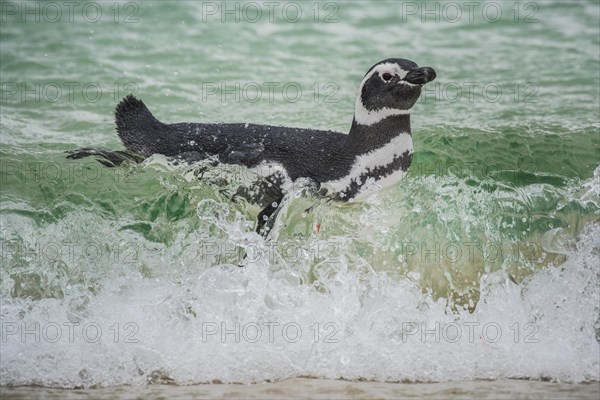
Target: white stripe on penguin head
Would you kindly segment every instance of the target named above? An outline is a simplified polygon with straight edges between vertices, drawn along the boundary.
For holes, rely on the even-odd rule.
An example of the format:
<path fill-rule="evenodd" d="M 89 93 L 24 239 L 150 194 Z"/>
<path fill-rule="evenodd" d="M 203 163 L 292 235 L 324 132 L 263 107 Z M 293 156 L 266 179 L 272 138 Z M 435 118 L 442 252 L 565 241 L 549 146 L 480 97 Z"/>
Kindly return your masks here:
<path fill-rule="evenodd" d="M 358 124 L 370 126 L 390 116 L 397 115 L 405 115 L 410 114 L 410 109 L 404 110 L 394 109 L 385 107 L 377 110 L 367 110 L 363 103 L 361 98 L 364 85 L 373 75 L 377 74 L 381 77 L 386 72 L 394 75 L 398 75 L 401 80 L 410 72 L 403 69 L 396 63 L 383 63 L 374 67 L 369 74 L 365 76 L 360 85 L 355 104 L 355 120 Z M 418 86 L 405 81 L 402 81 L 397 84 L 403 84 L 411 86 Z"/>

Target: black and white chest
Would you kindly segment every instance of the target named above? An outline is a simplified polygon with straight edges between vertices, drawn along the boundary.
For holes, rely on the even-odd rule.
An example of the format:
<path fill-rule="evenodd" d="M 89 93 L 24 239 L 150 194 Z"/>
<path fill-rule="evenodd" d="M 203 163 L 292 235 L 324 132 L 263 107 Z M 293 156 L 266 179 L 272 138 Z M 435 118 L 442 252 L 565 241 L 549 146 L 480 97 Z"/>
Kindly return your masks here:
<path fill-rule="evenodd" d="M 342 200 L 363 199 L 373 192 L 393 186 L 403 179 L 411 163 L 413 151 L 412 137 L 410 133 L 404 132 L 396 135 L 387 142 L 378 147 L 356 155 L 352 161 L 346 174 L 338 178 L 323 182 L 324 186 L 335 193 L 335 197 Z"/>

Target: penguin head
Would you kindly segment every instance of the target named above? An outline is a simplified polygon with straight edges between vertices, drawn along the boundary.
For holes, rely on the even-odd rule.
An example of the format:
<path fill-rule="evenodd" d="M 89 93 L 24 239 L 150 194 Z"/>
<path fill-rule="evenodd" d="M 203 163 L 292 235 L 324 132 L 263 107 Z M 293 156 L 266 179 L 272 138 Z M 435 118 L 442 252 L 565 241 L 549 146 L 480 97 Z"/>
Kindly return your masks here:
<path fill-rule="evenodd" d="M 396 58 L 391 58 L 379 62 L 369 69 L 361 83 L 356 101 L 355 114 L 355 120 L 358 124 L 371 125 L 393 115 L 410 114 L 410 110 L 419 98 L 422 86 L 436 78 L 436 73 L 434 69 L 429 67 L 420 67 L 414 62 L 406 59 Z"/>

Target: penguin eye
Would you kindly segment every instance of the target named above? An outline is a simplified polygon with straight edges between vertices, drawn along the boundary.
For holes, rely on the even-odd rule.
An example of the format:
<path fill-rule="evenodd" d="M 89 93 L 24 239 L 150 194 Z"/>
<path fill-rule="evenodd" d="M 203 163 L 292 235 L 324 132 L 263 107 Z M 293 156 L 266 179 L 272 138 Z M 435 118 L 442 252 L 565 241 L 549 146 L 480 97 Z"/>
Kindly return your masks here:
<path fill-rule="evenodd" d="M 391 80 L 393 76 L 389 73 L 385 73 L 382 75 L 382 79 L 385 81 L 389 81 Z"/>

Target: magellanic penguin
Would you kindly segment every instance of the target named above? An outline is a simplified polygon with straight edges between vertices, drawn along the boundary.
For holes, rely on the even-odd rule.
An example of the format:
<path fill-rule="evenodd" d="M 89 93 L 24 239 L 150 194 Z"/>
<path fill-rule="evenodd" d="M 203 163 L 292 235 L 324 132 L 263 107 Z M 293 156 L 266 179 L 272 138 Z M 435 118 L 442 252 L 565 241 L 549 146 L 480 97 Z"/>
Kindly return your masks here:
<path fill-rule="evenodd" d="M 402 179 L 411 163 L 413 148 L 410 121 L 410 112 L 420 96 L 423 85 L 435 79 L 436 71 L 429 67 L 419 67 L 414 61 L 398 58 L 391 58 L 379 62 L 369 69 L 361 82 L 355 104 L 354 118 L 349 133 L 275 126 L 238 123 L 184 123 L 166 124 L 155 118 L 142 101 L 129 94 L 116 107 L 116 130 L 128 152 L 87 149 L 81 149 L 70 152 L 69 158 L 79 158 L 96 154 L 105 165 L 117 165 L 124 161 L 139 161 L 156 153 L 187 160 L 215 159 L 223 163 L 243 165 L 262 177 L 277 191 L 267 199 L 267 204 L 258 216 L 256 231 L 265 234 L 271 226 L 286 191 L 298 178 L 306 178 L 320 190 L 325 190 L 335 199 L 343 201 L 362 198 L 368 193 L 394 185 Z"/>

